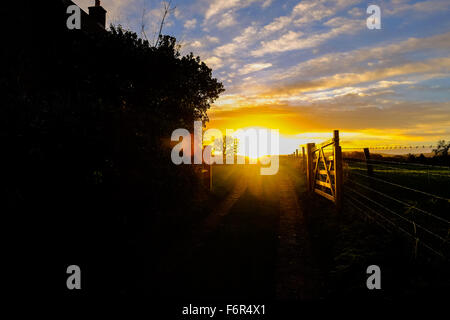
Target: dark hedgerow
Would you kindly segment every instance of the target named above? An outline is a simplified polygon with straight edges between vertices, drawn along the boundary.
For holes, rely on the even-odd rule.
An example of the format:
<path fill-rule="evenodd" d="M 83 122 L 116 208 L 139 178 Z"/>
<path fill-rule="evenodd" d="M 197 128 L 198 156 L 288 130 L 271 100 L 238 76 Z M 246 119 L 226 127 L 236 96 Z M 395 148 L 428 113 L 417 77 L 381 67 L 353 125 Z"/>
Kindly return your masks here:
<path fill-rule="evenodd" d="M 9 217 L 21 220 L 22 232 L 34 236 L 35 242 L 25 246 L 34 246 L 50 259 L 40 258 L 51 266 L 52 258 L 58 257 L 62 269 L 75 261 L 97 277 L 92 286 L 110 283 L 107 277 L 116 274 L 115 270 L 140 266 L 142 253 L 132 245 L 143 233 L 144 228 L 149 232 L 154 220 L 170 214 L 183 222 L 195 208 L 196 196 L 200 187 L 196 174 L 191 166 L 175 166 L 170 159 L 170 134 L 176 128 L 192 128 L 194 120 L 208 121 L 207 112 L 212 102 L 224 91 L 222 84 L 212 77 L 212 70 L 192 53 L 181 57 L 175 37 L 162 36 L 154 47 L 131 32 L 112 25 L 109 31 L 92 33 L 81 30 L 67 30 L 65 9 L 61 3 L 30 3 L 10 25 L 14 33 L 8 34 L 4 40 L 7 45 L 2 49 L 0 86 L 3 93 L 0 111 L 0 134 L 2 141 L 1 178 L 3 206 Z M 24 220 L 35 223 L 33 228 L 26 230 Z M 100 270 L 105 263 L 110 263 L 108 271 Z M 130 270 L 124 275 L 132 277 L 137 271 Z"/>

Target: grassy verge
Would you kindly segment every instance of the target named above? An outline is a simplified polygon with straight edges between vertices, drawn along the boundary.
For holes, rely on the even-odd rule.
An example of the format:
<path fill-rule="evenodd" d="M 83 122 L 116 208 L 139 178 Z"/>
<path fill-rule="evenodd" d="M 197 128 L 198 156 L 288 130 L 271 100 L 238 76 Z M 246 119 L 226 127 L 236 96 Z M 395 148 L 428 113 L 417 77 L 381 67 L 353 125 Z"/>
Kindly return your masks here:
<path fill-rule="evenodd" d="M 345 299 L 363 300 L 375 298 L 385 302 L 391 302 L 415 299 L 424 299 L 428 300 L 444 298 L 450 286 L 448 263 L 441 260 L 437 260 L 425 255 L 421 255 L 415 260 L 414 255 L 414 246 L 396 233 L 388 233 L 372 221 L 365 218 L 364 214 L 345 203 L 342 214 L 338 215 L 334 209 L 332 203 L 315 195 L 308 195 L 304 189 L 300 194 L 305 210 L 306 223 L 310 234 L 314 253 L 324 282 L 322 294 L 323 298 L 334 300 Z M 366 270 L 368 266 L 373 264 L 381 267 L 382 290 L 369 291 L 366 286 L 367 275 Z"/>

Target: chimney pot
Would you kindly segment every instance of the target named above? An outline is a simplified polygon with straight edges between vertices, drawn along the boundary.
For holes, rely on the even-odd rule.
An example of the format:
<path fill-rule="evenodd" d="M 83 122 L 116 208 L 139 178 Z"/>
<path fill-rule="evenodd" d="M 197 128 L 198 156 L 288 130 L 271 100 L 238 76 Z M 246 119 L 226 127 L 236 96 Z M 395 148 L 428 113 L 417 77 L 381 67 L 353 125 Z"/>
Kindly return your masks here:
<path fill-rule="evenodd" d="M 106 11 L 101 5 L 101 4 L 100 0 L 95 0 L 95 6 L 89 7 L 89 16 L 96 22 L 102 26 L 102 28 L 105 28 L 106 20 Z"/>

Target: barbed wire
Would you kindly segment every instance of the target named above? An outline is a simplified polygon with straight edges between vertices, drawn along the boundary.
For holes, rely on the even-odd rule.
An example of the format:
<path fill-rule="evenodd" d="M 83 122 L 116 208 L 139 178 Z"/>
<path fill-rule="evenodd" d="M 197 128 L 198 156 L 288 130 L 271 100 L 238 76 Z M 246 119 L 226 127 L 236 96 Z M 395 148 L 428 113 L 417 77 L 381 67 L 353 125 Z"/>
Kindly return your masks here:
<path fill-rule="evenodd" d="M 450 170 L 450 167 L 448 166 L 443 166 L 428 164 L 413 163 L 396 161 L 391 161 L 374 159 L 370 159 L 367 161 L 372 162 L 388 163 L 393 164 L 409 165 L 414 166 L 421 166 L 437 168 L 441 168 L 445 169 Z"/>
<path fill-rule="evenodd" d="M 395 201 L 408 207 L 416 210 L 424 214 L 434 218 L 450 225 L 450 221 L 447 220 L 422 209 L 418 208 L 403 201 L 390 196 L 384 193 L 352 180 L 351 181 L 351 182 L 358 185 L 371 191 L 379 194 L 385 197 Z"/>
<path fill-rule="evenodd" d="M 370 163 L 371 166 L 393 169 L 398 172 L 406 173 L 407 172 L 411 174 L 411 170 L 415 170 L 416 169 L 405 168 L 393 167 L 381 164 Z M 436 173 L 430 172 L 429 168 L 424 168 L 421 170 L 428 170 L 426 171 L 421 172 L 416 171 L 412 172 L 413 173 L 422 174 L 426 174 L 450 178 L 450 175 Z M 365 165 L 367 164 L 365 160 L 362 161 L 347 159 L 346 160 L 351 162 L 354 163 L 362 163 L 360 164 Z"/>
<path fill-rule="evenodd" d="M 371 163 L 375 162 L 384 163 L 395 164 L 402 165 L 419 166 L 436 168 L 440 168 L 448 170 L 450 170 L 450 166 L 443 166 L 428 164 L 413 163 L 409 162 L 396 161 L 392 161 L 373 159 L 367 159 L 369 160 L 362 159 L 346 158 L 348 157 L 342 159 L 349 161 L 355 161 L 366 162 L 366 161 Z"/>
<path fill-rule="evenodd" d="M 355 208 L 361 213 L 373 221 L 383 229 L 387 232 L 391 232 L 388 228 L 378 221 L 374 217 L 367 213 L 368 212 L 355 205 L 349 198 L 351 197 L 346 194 L 344 197 L 344 201 L 347 200 L 347 203 Z"/>
<path fill-rule="evenodd" d="M 400 226 L 396 224 L 392 221 L 372 208 L 366 205 L 360 201 L 355 198 L 350 196 L 351 195 L 346 194 L 346 197 L 350 198 L 353 201 L 364 207 L 374 213 L 385 221 L 387 222 L 395 228 L 414 240 L 416 244 L 416 246 L 419 242 L 419 239 L 415 236 L 410 233 Z M 434 249 L 429 245 L 422 241 L 420 241 L 420 244 L 426 248 L 430 251 L 444 259 L 448 258 L 443 254 Z"/>
<path fill-rule="evenodd" d="M 365 199 L 377 205 L 385 210 L 401 219 L 406 222 L 411 224 L 413 227 L 421 229 L 431 235 L 439 239 L 443 242 L 444 242 L 448 241 L 439 235 L 424 227 L 420 225 L 414 221 L 404 217 L 396 212 L 390 209 L 376 201 L 375 201 L 351 188 L 347 188 L 351 191 Z"/>
<path fill-rule="evenodd" d="M 405 145 L 397 145 L 391 146 L 393 145 L 389 146 L 375 146 L 355 147 L 341 147 L 341 149 L 354 150 L 358 150 L 368 148 L 368 149 L 381 150 L 391 150 L 410 149 L 426 149 L 437 148 L 437 146 L 435 145 L 418 145 L 414 146 L 410 145 L 409 146 Z"/>
<path fill-rule="evenodd" d="M 358 175 L 371 179 L 378 181 L 395 186 L 401 188 L 416 192 L 417 193 L 425 194 L 425 195 L 446 201 L 450 203 L 450 199 L 436 195 L 423 191 L 408 187 L 391 182 L 387 181 L 386 180 L 373 177 L 366 175 L 361 174 L 356 172 L 351 172 L 354 174 Z"/>
<path fill-rule="evenodd" d="M 391 220 L 387 218 L 383 215 L 372 208 L 363 203 L 355 198 L 346 193 L 345 196 L 346 197 L 351 198 L 349 199 L 355 202 L 369 210 L 387 222 L 394 227 L 399 229 L 403 232 L 408 235 L 412 235 L 403 228 L 397 225 Z"/>

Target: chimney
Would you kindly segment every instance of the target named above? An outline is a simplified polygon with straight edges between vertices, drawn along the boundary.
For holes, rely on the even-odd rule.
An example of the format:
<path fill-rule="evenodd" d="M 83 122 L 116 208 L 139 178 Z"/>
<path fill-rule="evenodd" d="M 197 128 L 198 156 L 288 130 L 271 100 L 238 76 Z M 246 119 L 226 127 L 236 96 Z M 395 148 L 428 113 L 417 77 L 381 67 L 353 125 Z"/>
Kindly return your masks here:
<path fill-rule="evenodd" d="M 106 20 L 106 13 L 107 11 L 101 6 L 100 1 L 101 0 L 95 0 L 95 6 L 92 6 L 88 8 L 89 10 L 89 15 L 91 18 L 93 20 L 102 26 L 103 30 L 105 28 Z"/>

